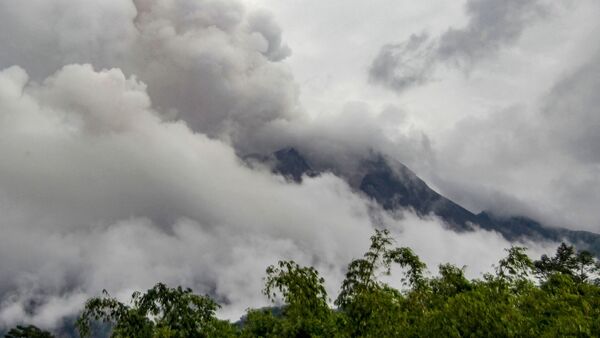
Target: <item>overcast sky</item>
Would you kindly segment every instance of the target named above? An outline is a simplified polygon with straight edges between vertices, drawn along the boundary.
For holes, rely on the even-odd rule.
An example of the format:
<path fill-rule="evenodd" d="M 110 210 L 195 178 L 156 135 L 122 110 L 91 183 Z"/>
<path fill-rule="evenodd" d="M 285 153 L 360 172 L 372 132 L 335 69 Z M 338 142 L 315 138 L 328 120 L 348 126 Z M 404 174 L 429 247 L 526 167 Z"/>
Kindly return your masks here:
<path fill-rule="evenodd" d="M 271 9 L 279 20 L 286 40 L 293 50 L 288 60 L 300 89 L 300 100 L 309 115 L 318 116 L 337 114 L 344 110 L 344 103 L 364 104 L 364 114 L 378 115 L 391 105 L 399 112 L 396 119 L 382 122 L 387 130 L 397 129 L 399 133 L 425 134 L 431 143 L 432 155 L 426 161 L 410 158 L 401 159 L 441 192 L 476 212 L 485 209 L 511 213 L 524 213 L 554 225 L 600 231 L 600 210 L 596 206 L 600 198 L 600 94 L 600 4 L 596 1 L 554 1 L 532 0 L 490 1 L 358 1 L 293 1 L 255 0 L 255 4 Z"/>
<path fill-rule="evenodd" d="M 413 247 L 435 273 L 436 265 L 446 261 L 468 266 L 469 276 L 478 276 L 499 259 L 510 244 L 493 232 L 452 233 L 433 217 L 420 218 L 407 210 L 401 218 L 386 214 L 332 173 L 304 180 L 302 184 L 290 183 L 262 168 L 250 168 L 240 160 L 240 155 L 271 152 L 290 145 L 298 148 L 313 164 L 351 175 L 357 163 L 375 151 L 407 165 L 435 189 L 472 210 L 534 217 L 549 225 L 600 232 L 600 53 L 600 3 L 595 0 L 562 1 L 524 0 L 413 1 L 383 0 L 255 0 L 249 1 L 185 0 L 90 0 L 7 0 L 0 2 L 0 158 L 0 327 L 25 321 L 51 328 L 64 316 L 75 315 L 85 299 L 105 289 L 120 298 L 161 281 L 188 286 L 216 297 L 224 306 L 221 315 L 236 319 L 248 307 L 267 305 L 260 291 L 266 266 L 284 258 L 316 266 L 326 278 L 331 297 L 335 297 L 347 262 L 365 252 L 372 229 L 383 224 L 392 229 L 399 244 Z M 528 243 L 533 256 L 552 249 L 552 243 Z"/>

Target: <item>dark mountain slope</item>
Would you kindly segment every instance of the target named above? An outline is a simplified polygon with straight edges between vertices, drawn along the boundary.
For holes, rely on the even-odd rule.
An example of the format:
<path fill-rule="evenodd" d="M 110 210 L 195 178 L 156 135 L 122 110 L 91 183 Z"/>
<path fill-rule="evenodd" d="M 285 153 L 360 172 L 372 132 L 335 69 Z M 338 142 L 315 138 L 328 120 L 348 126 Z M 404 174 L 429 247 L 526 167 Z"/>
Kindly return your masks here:
<path fill-rule="evenodd" d="M 432 213 L 441 217 L 455 230 L 465 230 L 469 228 L 469 222 L 473 223 L 477 222 L 477 217 L 467 210 L 431 189 L 428 185 L 405 166 L 400 164 L 398 170 L 393 170 L 383 158 L 379 157 L 375 160 L 366 162 L 363 166 L 367 168 L 358 188 L 367 195 L 379 203 L 383 208 L 390 210 L 401 208 L 411 208 L 421 216 L 427 215 Z"/>
<path fill-rule="evenodd" d="M 438 216 L 447 223 L 450 228 L 456 231 L 468 231 L 477 227 L 498 232 L 509 241 L 524 240 L 538 241 L 545 240 L 557 242 L 567 241 L 575 245 L 580 249 L 589 250 L 600 258 L 600 235 L 585 231 L 577 231 L 561 228 L 556 228 L 545 226 L 534 220 L 522 216 L 508 217 L 498 217 L 489 212 L 483 212 L 477 215 L 471 212 L 436 192 L 407 167 L 398 163 L 393 168 L 383 157 L 379 156 L 360 165 L 360 183 L 351 185 L 373 199 L 386 210 L 393 210 L 401 208 L 412 208 L 417 214 L 422 216 L 432 214 Z M 297 182 L 302 180 L 303 175 L 313 176 L 317 174 L 299 152 L 293 148 L 287 148 L 273 153 L 274 160 L 273 171 Z"/>
<path fill-rule="evenodd" d="M 297 150 L 293 148 L 285 148 L 278 151 L 273 154 L 275 160 L 274 171 L 297 182 L 300 182 L 303 175 L 313 176 L 314 172 Z"/>

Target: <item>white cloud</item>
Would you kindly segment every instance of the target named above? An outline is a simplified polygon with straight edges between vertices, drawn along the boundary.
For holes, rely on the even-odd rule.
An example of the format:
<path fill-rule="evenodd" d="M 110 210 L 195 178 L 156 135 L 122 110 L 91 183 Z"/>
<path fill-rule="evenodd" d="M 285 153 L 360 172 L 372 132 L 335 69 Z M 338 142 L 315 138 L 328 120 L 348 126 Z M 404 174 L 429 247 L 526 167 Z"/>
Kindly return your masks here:
<path fill-rule="evenodd" d="M 125 77 L 119 69 L 95 71 L 90 65 L 68 65 L 39 84 L 27 81 L 26 71 L 15 67 L 0 72 L 0 117 L 2 132 L 0 174 L 2 221 L 0 287 L 6 295 L 0 307 L 0 320 L 6 326 L 25 319 L 46 327 L 54 324 L 63 316 L 75 313 L 82 300 L 104 289 L 124 299 L 132 290 L 147 288 L 157 281 L 192 286 L 196 291 L 210 293 L 225 305 L 223 314 L 232 318 L 239 315 L 246 307 L 266 304 L 260 292 L 265 267 L 279 259 L 295 259 L 304 264 L 314 265 L 327 277 L 332 295 L 336 292 L 346 264 L 365 250 L 373 227 L 368 202 L 352 192 L 344 181 L 330 174 L 306 180 L 301 184 L 292 184 L 266 171 L 252 170 L 240 162 L 229 145 L 194 132 L 182 122 L 164 122 L 150 106 L 144 85 L 132 77 Z M 391 227 L 404 227 L 401 242 L 427 254 L 427 260 L 444 261 L 448 251 L 429 247 L 420 240 L 425 233 L 437 233 L 440 246 L 446 233 L 435 221 L 420 221 L 413 216 L 403 221 L 388 220 Z M 472 238 L 454 234 L 455 244 L 483 252 L 476 270 L 495 259 L 508 242 L 496 241 L 496 249 L 471 245 Z M 34 310 L 26 307 L 32 300 L 40 305 Z"/>

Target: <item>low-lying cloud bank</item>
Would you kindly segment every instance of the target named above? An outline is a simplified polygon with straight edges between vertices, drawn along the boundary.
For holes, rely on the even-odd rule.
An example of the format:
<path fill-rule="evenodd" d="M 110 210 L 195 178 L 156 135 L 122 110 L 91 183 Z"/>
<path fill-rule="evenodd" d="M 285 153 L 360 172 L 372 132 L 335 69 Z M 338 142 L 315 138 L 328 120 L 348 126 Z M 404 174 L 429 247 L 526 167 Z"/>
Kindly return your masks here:
<path fill-rule="evenodd" d="M 317 267 L 328 279 L 332 294 L 342 278 L 345 265 L 366 250 L 373 226 L 371 202 L 352 192 L 344 181 L 330 174 L 304 180 L 303 184 L 291 184 L 269 172 L 250 169 L 239 160 L 231 146 L 192 131 L 183 121 L 163 121 L 152 107 L 144 84 L 116 69 L 95 71 L 90 65 L 68 65 L 40 83 L 29 81 L 26 71 L 16 66 L 0 72 L 0 153 L 3 157 L 0 168 L 2 223 L 0 286 L 3 295 L 0 307 L 0 321 L 4 327 L 25 320 L 50 328 L 62 317 L 76 313 L 83 300 L 105 288 L 115 295 L 125 296 L 135 289 L 146 288 L 158 281 L 191 286 L 198 291 L 212 294 L 225 305 L 224 314 L 233 317 L 240 315 L 246 307 L 266 304 L 260 292 L 264 268 L 278 259 L 291 258 Z M 388 226 L 399 231 L 400 243 L 412 246 L 430 262 L 459 261 L 473 264 L 474 271 L 482 271 L 503 254 L 501 249 L 511 245 L 495 234 L 483 232 L 461 235 L 444 230 L 439 221 L 421 219 L 408 213 L 406 219 L 396 220 L 386 217 Z"/>

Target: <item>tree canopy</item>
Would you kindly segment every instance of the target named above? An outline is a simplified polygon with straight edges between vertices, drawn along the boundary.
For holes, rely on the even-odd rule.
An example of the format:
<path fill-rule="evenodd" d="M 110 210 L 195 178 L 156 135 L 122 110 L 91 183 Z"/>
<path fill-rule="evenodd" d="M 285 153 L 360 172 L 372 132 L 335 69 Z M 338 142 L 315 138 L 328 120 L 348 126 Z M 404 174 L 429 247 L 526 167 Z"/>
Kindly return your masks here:
<path fill-rule="evenodd" d="M 103 296 L 89 299 L 76 322 L 81 337 L 90 336 L 94 323 L 105 322 L 112 326 L 110 337 L 386 337 L 554 337 L 559 336 L 600 337 L 600 265 L 594 256 L 564 243 L 559 246 L 554 256 L 543 255 L 539 260 L 532 260 L 523 247 L 508 248 L 506 257 L 499 261 L 493 272 L 472 280 L 465 277 L 465 268 L 447 264 L 439 265 L 437 275 L 428 276 L 426 266 L 410 248 L 393 246 L 394 242 L 387 230 L 378 230 L 371 238 L 371 245 L 363 257 L 350 262 L 338 295 L 333 303 L 327 294 L 323 279 L 315 268 L 302 266 L 293 261 L 281 261 L 267 268 L 263 293 L 273 304 L 272 308 L 248 309 L 245 316 L 237 323 L 217 319 L 216 312 L 220 306 L 208 296 L 201 296 L 181 287 L 172 288 L 160 283 L 143 293 L 135 292 L 128 303 L 123 303 L 104 292 Z M 52 334 L 32 326 L 18 326 L 7 333 L 8 338 L 27 337 L 51 338 Z M 403 287 L 400 291 L 381 281 L 381 275 L 389 275 L 394 264 L 400 267 Z"/>

